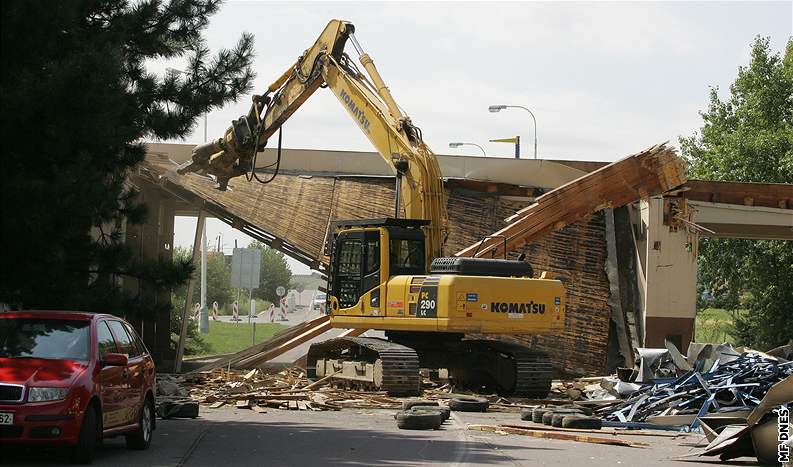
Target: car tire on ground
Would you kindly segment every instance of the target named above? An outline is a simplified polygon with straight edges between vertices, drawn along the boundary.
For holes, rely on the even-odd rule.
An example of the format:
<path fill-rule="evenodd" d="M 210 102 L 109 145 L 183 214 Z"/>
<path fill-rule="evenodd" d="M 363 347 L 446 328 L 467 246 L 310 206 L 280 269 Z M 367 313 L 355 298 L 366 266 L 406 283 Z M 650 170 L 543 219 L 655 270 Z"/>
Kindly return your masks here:
<path fill-rule="evenodd" d="M 420 430 L 432 430 L 440 428 L 442 421 L 442 416 L 440 412 L 435 412 L 419 411 L 415 412 L 409 411 L 403 411 L 396 414 L 397 425 L 399 429 Z"/>
<path fill-rule="evenodd" d="M 566 415 L 562 421 L 562 427 L 566 428 L 587 429 L 602 429 L 602 421 L 599 417 L 594 417 L 578 415 Z"/>
<path fill-rule="evenodd" d="M 551 411 L 551 409 L 547 407 L 542 408 L 533 409 L 532 411 L 532 415 L 531 420 L 535 423 L 542 423 L 543 419 L 543 415 L 547 412 Z"/>
<path fill-rule="evenodd" d="M 151 441 L 153 430 L 154 417 L 155 417 L 153 405 L 150 398 L 147 397 L 140 411 L 139 425 L 139 429 L 129 434 L 125 435 L 126 444 L 128 448 L 136 450 L 145 450 L 149 448 Z"/>
<path fill-rule="evenodd" d="M 520 415 L 520 419 L 524 421 L 532 421 L 533 413 L 534 409 L 522 409 Z"/>
<path fill-rule="evenodd" d="M 549 411 L 544 413 L 542 417 L 542 423 L 550 426 L 552 425 L 553 417 L 558 414 L 575 414 L 582 415 L 582 413 L 576 409 L 564 409 L 560 408 L 558 409 L 553 409 Z"/>
<path fill-rule="evenodd" d="M 431 406 L 435 407 L 439 406 L 438 402 L 436 401 L 421 399 L 414 399 L 402 401 L 402 410 L 408 410 L 416 406 Z"/>
<path fill-rule="evenodd" d="M 70 459 L 73 463 L 84 464 L 91 464 L 94 458 L 97 444 L 100 437 L 99 422 L 97 411 L 93 405 L 89 405 L 84 414 L 77 444 L 71 448 Z"/>
<path fill-rule="evenodd" d="M 442 417 L 442 421 L 447 421 L 450 417 L 450 410 L 448 407 L 436 406 L 422 406 L 420 405 L 411 407 L 410 411 L 415 413 L 417 412 L 421 412 L 440 413 Z"/>
<path fill-rule="evenodd" d="M 458 397 L 450 400 L 449 407 L 452 411 L 471 412 L 486 412 L 489 406 L 489 402 L 486 398 L 468 397 Z"/>

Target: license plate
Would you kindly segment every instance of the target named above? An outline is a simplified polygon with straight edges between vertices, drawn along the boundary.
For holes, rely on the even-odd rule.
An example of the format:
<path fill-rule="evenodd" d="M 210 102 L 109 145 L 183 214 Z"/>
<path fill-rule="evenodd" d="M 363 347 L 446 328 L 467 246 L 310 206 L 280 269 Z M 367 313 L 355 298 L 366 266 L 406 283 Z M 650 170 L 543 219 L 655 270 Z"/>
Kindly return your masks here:
<path fill-rule="evenodd" d="M 12 413 L 0 413 L 0 425 L 12 425 L 13 423 L 14 418 L 14 414 Z"/>

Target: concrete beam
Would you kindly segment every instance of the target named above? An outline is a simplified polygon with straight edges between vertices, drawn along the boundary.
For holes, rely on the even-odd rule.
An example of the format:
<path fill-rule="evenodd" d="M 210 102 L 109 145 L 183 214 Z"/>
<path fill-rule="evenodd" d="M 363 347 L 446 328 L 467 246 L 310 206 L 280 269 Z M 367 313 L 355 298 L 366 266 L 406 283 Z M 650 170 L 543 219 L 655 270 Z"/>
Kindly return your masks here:
<path fill-rule="evenodd" d="M 793 240 L 793 210 L 758 206 L 750 206 L 687 200 L 688 206 L 696 211 L 692 221 L 714 233 L 700 232 L 704 236 L 722 237 L 729 238 L 762 239 Z"/>

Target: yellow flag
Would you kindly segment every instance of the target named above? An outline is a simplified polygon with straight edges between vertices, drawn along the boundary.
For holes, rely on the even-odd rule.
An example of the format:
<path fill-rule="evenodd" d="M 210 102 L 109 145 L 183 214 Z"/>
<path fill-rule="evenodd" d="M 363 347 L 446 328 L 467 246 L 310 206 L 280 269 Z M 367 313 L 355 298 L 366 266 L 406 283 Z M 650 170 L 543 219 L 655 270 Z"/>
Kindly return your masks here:
<path fill-rule="evenodd" d="M 515 138 L 496 139 L 488 140 L 491 142 L 496 142 L 513 143 L 517 143 L 518 140 L 516 136 Z"/>

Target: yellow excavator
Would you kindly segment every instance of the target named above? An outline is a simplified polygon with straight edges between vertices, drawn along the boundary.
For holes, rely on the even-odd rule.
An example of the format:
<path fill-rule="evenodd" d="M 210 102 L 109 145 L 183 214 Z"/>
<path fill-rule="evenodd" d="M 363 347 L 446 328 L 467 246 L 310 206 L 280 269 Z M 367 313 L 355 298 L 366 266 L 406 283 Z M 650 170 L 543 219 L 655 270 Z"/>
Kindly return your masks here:
<path fill-rule="evenodd" d="M 466 338 L 466 335 L 547 334 L 561 331 L 565 321 L 565 290 L 560 281 L 534 277 L 530 264 L 520 260 L 444 257 L 442 251 L 447 229 L 446 198 L 438 160 L 423 141 L 421 131 L 396 103 L 372 61 L 355 38 L 352 23 L 332 19 L 314 44 L 261 95 L 255 95 L 249 113 L 232 122 L 223 138 L 195 147 L 190 163 L 179 169 L 180 173 L 196 172 L 214 177 L 223 191 L 232 177 L 242 176 L 264 182 L 256 171 L 256 156 L 280 127 L 318 88 L 329 88 L 396 175 L 396 202 L 394 218 L 341 220 L 332 222 L 326 249 L 329 258 L 327 303 L 332 327 L 383 330 L 387 338 L 341 337 L 311 345 L 307 358 L 309 378 L 331 377 L 341 383 L 374 388 L 395 395 L 417 395 L 421 389 L 420 369 L 447 369 L 456 386 L 520 396 L 544 397 L 550 389 L 553 368 L 546 355 L 513 343 L 495 340 Z M 355 48 L 364 74 L 344 50 L 349 40 Z M 277 174 L 281 142 L 279 133 L 278 160 L 270 178 Z"/>

